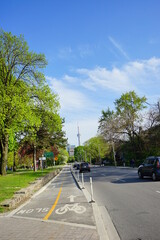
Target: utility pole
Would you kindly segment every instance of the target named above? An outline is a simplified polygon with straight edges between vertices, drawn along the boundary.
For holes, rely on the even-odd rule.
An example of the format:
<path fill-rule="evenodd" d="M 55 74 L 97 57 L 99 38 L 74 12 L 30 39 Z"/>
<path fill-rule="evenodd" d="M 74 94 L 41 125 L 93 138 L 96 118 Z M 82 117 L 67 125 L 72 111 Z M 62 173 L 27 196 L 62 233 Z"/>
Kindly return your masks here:
<path fill-rule="evenodd" d="M 36 162 L 36 145 L 34 143 L 34 171 L 37 171 Z"/>
<path fill-rule="evenodd" d="M 98 145 L 99 158 L 99 161 L 101 165 L 101 161 L 100 150 L 100 146 Z"/>

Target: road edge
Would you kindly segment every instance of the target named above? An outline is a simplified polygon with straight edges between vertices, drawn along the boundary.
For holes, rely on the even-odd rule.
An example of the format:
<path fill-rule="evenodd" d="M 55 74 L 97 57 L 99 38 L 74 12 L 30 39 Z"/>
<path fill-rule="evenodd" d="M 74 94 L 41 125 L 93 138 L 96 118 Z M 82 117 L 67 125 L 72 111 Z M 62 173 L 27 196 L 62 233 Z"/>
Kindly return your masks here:
<path fill-rule="evenodd" d="M 116 235 L 114 230 L 113 223 L 108 222 L 110 218 L 108 213 L 106 209 L 105 213 L 106 211 L 108 216 L 107 218 L 107 222 L 103 220 L 102 212 L 101 212 L 99 207 L 96 202 L 92 203 L 89 204 L 92 204 L 92 207 L 95 220 L 98 234 L 100 238 L 100 240 L 120 240 L 120 238 L 118 238 L 117 239 L 118 233 L 116 237 Z M 73 169 L 71 165 L 71 173 L 75 181 L 78 186 L 82 191 L 88 202 L 91 202 L 91 195 L 88 191 L 88 190 L 83 187 L 82 186 L 81 182 L 77 178 L 75 172 L 74 173 Z M 111 230 L 110 232 L 109 230 L 108 232 L 108 226 L 112 226 Z M 112 230 L 114 233 L 115 234 L 111 234 L 111 232 Z M 117 238 L 112 238 L 115 237 Z"/>

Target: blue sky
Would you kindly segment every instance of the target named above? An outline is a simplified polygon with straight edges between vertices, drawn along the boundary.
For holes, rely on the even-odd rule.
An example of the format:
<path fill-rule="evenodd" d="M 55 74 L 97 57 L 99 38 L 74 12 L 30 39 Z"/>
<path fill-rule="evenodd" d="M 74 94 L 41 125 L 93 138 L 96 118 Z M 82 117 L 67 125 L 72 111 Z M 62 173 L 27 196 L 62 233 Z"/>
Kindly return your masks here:
<path fill-rule="evenodd" d="M 4 31 L 9 31 L 16 35 L 23 34 L 31 50 L 40 53 L 44 53 L 48 61 L 48 65 L 44 72 L 48 83 L 54 92 L 58 93 L 61 105 L 60 115 L 65 118 L 65 124 L 64 128 L 69 143 L 77 145 L 77 124 L 79 125 L 81 137 L 81 143 L 96 135 L 98 126 L 98 119 L 100 118 L 102 109 L 113 108 L 115 99 L 120 98 L 121 94 L 134 89 L 139 96 L 146 96 L 149 103 L 155 103 L 160 98 L 160 32 L 159 28 L 160 18 L 160 0 L 136 0 L 132 1 L 124 0 L 39 0 L 11 0 L 1 1 L 0 26 Z"/>

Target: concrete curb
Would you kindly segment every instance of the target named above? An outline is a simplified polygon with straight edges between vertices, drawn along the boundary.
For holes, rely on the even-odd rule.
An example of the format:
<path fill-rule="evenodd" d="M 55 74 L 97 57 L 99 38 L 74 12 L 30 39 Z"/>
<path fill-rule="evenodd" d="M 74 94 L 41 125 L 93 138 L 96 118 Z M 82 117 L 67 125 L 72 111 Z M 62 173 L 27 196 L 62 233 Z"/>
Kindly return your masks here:
<path fill-rule="evenodd" d="M 72 167 L 71 168 L 71 172 L 74 179 L 76 183 L 83 192 L 83 193 L 89 203 L 90 202 L 92 205 L 92 207 L 95 220 L 98 234 L 100 238 L 100 240 L 110 240 L 108 234 L 108 233 L 104 225 L 102 217 L 100 212 L 99 209 L 98 205 L 95 203 L 97 202 L 91 203 L 91 194 L 84 188 L 83 187 L 79 180 L 76 177 Z"/>
<path fill-rule="evenodd" d="M 21 189 L 20 190 L 15 192 L 14 196 L 10 199 L 8 199 L 4 201 L 0 204 L 0 206 L 4 207 L 10 210 L 11 210 L 17 207 L 21 204 L 25 202 L 27 200 L 37 191 L 45 185 L 61 171 L 62 170 L 58 169 L 57 170 L 48 174 L 43 177 L 38 179 L 30 184 L 28 187 Z"/>

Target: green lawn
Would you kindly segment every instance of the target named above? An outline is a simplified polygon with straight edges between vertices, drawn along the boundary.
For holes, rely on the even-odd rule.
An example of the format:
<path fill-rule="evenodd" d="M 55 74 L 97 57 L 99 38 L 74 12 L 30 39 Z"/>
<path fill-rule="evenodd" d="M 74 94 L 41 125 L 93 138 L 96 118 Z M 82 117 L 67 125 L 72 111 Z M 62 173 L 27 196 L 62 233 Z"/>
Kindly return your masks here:
<path fill-rule="evenodd" d="M 18 170 L 18 171 L 14 173 L 8 172 L 9 173 L 5 176 L 1 176 L 0 174 L 0 202 L 4 201 L 6 199 L 10 199 L 14 194 L 14 192 L 20 189 L 28 186 L 30 182 L 32 182 L 37 178 L 41 177 L 47 174 L 48 173 L 53 171 L 61 167 L 59 166 L 54 166 L 56 167 L 44 169 L 43 171 L 41 170 L 36 171 L 38 172 L 33 172 L 33 170 Z M 0 207 L 0 212 L 4 212 L 5 210 L 4 208 Z"/>

